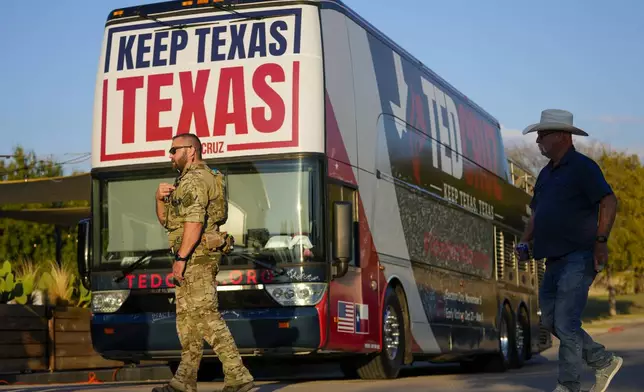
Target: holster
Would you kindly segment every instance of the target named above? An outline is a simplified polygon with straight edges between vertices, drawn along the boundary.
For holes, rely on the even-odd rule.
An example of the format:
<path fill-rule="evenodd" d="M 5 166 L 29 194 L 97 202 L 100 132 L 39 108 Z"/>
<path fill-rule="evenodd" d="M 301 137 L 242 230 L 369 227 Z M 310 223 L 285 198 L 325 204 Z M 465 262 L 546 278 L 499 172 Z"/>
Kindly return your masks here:
<path fill-rule="evenodd" d="M 212 252 L 220 252 L 224 254 L 228 254 L 233 250 L 234 244 L 234 240 L 233 236 L 228 234 L 227 232 L 213 231 L 214 232 L 204 233 L 201 238 L 201 243 L 204 248 Z"/>

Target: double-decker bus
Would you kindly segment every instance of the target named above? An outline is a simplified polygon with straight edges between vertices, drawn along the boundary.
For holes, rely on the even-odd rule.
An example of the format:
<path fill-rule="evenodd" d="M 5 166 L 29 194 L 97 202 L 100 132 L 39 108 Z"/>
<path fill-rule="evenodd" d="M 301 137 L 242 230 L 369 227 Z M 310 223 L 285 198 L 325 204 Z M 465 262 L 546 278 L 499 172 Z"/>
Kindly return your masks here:
<path fill-rule="evenodd" d="M 180 358 L 168 240 L 155 214 L 154 194 L 159 182 L 172 182 L 176 176 L 167 155 L 173 135 L 190 131 L 200 137 L 205 161 L 225 174 L 230 215 L 223 229 L 235 237 L 234 252 L 223 258 L 217 278 L 220 309 L 243 356 L 337 361 L 346 374 L 372 379 L 397 377 L 401 368 L 415 361 L 454 361 L 474 369 L 490 364 L 501 370 L 520 366 L 533 355 L 551 346 L 550 335 L 541 330 L 537 290 L 545 266 L 537 261 L 518 262 L 512 250 L 529 216 L 529 194 L 506 159 L 498 121 L 340 1 L 183 0 L 113 10 L 107 19 L 98 69 L 93 119 L 91 219 L 79 223 L 79 272 L 93 293 L 91 327 L 94 348 L 105 358 L 134 363 L 145 360 L 164 360 L 175 366 Z M 204 362 L 219 363 L 209 345 L 204 345 Z"/>

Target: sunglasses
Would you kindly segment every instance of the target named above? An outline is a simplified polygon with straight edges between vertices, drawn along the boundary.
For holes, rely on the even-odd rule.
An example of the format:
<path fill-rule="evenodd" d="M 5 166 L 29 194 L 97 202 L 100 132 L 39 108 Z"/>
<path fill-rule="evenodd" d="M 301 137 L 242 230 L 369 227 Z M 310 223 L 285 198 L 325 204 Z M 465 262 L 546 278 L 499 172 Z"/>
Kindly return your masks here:
<path fill-rule="evenodd" d="M 541 131 L 537 133 L 538 138 L 544 138 L 552 134 L 555 134 L 560 132 L 558 131 Z"/>
<path fill-rule="evenodd" d="M 178 149 L 186 148 L 190 148 L 193 146 L 189 145 L 185 145 L 183 146 L 174 146 L 172 147 L 168 150 L 170 154 L 174 155 Z"/>

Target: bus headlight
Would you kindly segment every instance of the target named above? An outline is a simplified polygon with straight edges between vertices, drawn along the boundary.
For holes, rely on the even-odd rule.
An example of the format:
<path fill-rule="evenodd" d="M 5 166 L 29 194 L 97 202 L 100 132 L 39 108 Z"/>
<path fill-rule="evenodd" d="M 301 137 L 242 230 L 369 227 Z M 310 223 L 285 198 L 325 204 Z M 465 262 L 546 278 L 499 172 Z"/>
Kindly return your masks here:
<path fill-rule="evenodd" d="M 265 288 L 274 300 L 284 306 L 310 306 L 315 305 L 320 302 L 326 289 L 327 283 L 295 283 L 293 284 L 286 284 L 266 285 Z"/>
<path fill-rule="evenodd" d="M 114 313 L 121 307 L 130 294 L 130 290 L 111 290 L 109 291 L 97 291 L 92 293 L 92 313 Z"/>

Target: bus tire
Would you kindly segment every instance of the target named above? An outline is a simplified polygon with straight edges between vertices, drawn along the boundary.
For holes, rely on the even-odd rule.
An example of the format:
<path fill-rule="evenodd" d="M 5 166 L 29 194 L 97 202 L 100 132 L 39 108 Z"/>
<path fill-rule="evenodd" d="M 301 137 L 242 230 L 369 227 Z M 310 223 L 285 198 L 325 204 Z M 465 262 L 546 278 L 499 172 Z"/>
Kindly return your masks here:
<path fill-rule="evenodd" d="M 516 318 L 515 337 L 514 341 L 515 353 L 513 356 L 512 366 L 515 368 L 521 368 L 529 357 L 531 339 L 530 338 L 530 333 L 529 322 L 525 308 L 521 307 L 520 308 Z"/>
<path fill-rule="evenodd" d="M 491 360 L 488 364 L 488 369 L 493 372 L 504 372 L 511 368 L 516 353 L 514 327 L 513 319 L 509 309 L 507 306 L 503 306 L 500 317 L 499 328 L 499 352 L 491 358 Z"/>
<path fill-rule="evenodd" d="M 357 369 L 358 376 L 362 379 L 396 379 L 403 364 L 405 353 L 405 322 L 400 301 L 394 289 L 390 287 L 387 290 L 383 308 L 382 323 L 381 327 L 383 339 L 383 346 L 381 351 L 374 356 L 370 356 L 362 363 L 358 362 Z"/>

